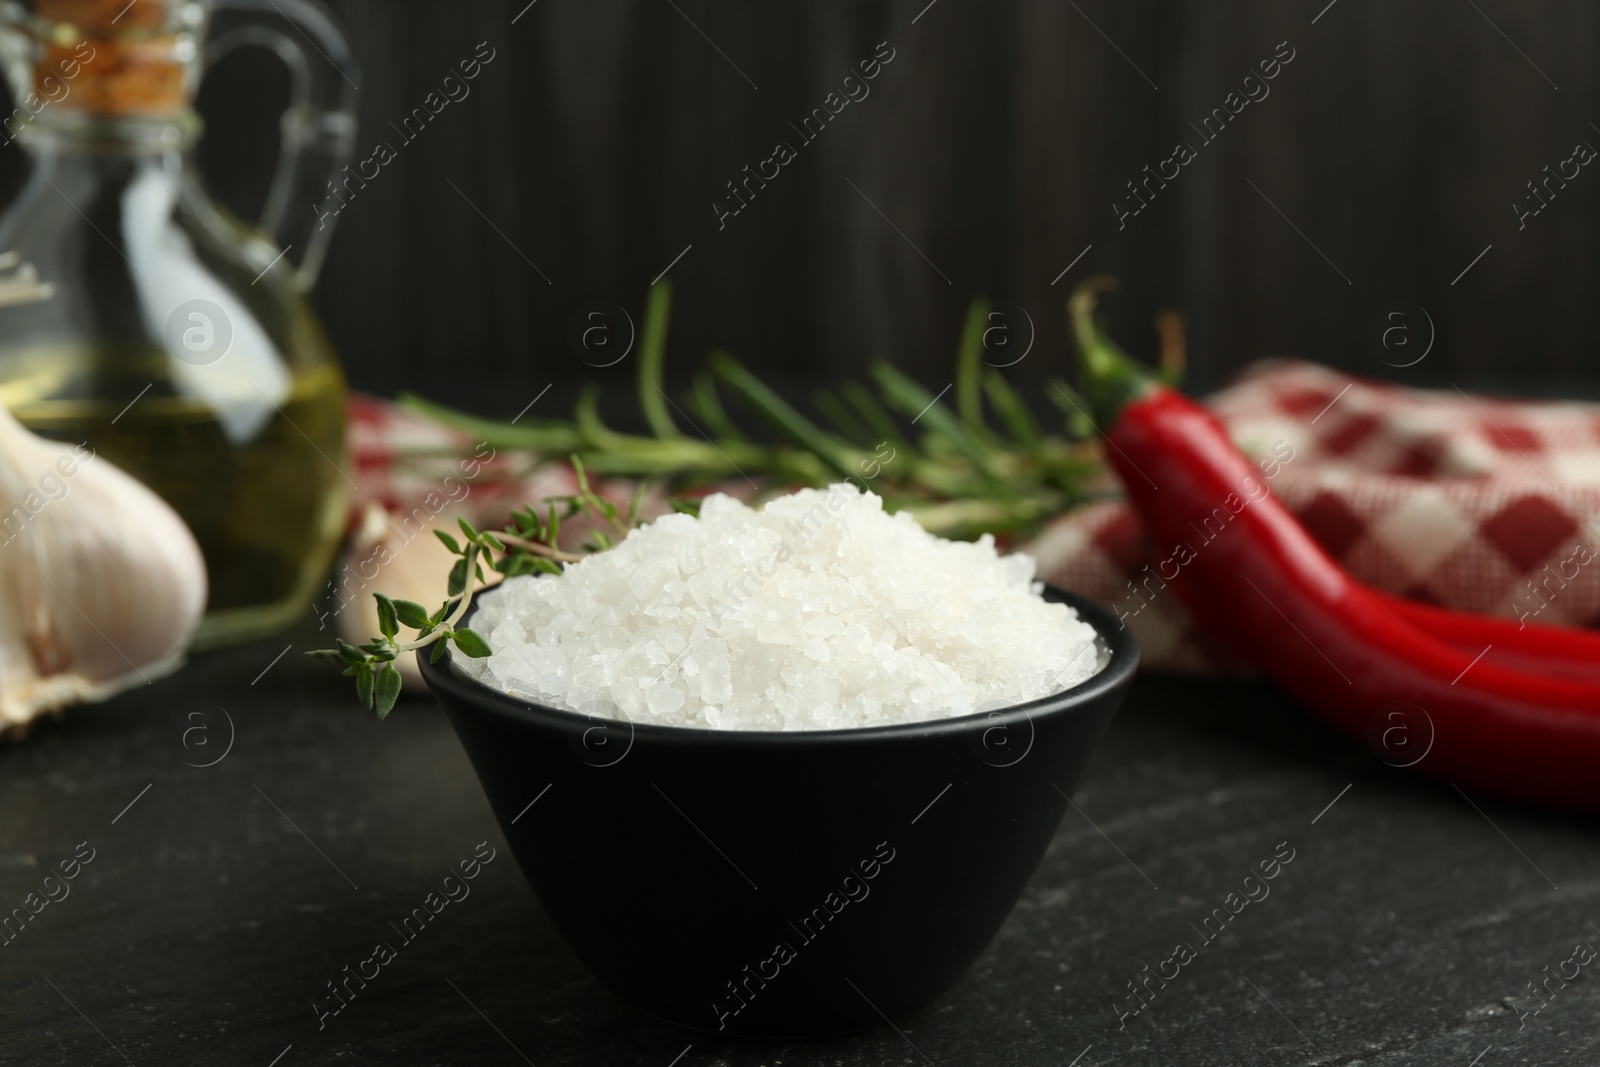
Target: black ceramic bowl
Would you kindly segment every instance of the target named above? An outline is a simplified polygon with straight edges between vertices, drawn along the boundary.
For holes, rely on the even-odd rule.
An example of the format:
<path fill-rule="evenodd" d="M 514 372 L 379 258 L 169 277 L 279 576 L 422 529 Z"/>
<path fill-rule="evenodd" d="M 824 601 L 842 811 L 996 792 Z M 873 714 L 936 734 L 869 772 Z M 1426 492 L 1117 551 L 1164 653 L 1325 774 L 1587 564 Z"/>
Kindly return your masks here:
<path fill-rule="evenodd" d="M 1102 672 L 1071 690 L 997 712 L 878 728 L 811 732 L 733 731 L 637 725 L 554 710 L 488 688 L 452 669 L 448 656 L 421 670 L 450 715 L 513 852 L 553 923 L 596 976 L 622 1000 L 652 1015 L 698 1030 L 781 1038 L 838 1033 L 879 1023 L 926 1005 L 952 986 L 997 932 L 1041 858 L 1091 752 L 1118 707 L 1137 668 L 1137 643 L 1103 608 L 1048 586 L 1045 599 L 1069 604 L 1097 629 L 1110 658 Z"/>

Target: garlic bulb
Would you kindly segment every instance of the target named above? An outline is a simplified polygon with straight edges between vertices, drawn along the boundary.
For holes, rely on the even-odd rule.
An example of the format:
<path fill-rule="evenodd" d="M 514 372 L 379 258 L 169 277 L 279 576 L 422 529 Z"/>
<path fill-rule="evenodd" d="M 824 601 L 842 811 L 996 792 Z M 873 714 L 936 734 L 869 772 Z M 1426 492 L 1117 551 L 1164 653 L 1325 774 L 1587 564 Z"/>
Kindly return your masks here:
<path fill-rule="evenodd" d="M 50 442 L 27 431 L 0 403 L 0 735 L 21 735 L 33 718 L 73 703 L 101 700 L 131 686 L 146 683 L 177 669 L 203 612 L 207 597 L 206 570 L 198 545 L 182 519 L 154 493 L 87 447 Z"/>

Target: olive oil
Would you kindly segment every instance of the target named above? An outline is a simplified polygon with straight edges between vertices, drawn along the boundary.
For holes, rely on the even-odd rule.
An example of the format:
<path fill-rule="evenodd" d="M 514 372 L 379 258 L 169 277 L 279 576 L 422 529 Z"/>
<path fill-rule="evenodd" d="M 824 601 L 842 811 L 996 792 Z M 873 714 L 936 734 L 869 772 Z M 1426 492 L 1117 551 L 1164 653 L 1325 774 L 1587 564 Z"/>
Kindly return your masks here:
<path fill-rule="evenodd" d="M 0 258 L 25 267 L 38 284 L 0 311 L 0 398 L 22 423 L 49 437 L 86 445 L 166 498 L 194 532 L 207 564 L 210 602 L 194 643 L 206 647 L 264 637 L 308 611 L 342 532 L 350 482 L 344 470 L 344 381 L 309 299 L 333 232 L 323 190 L 348 162 L 356 133 L 355 84 L 348 42 L 313 0 L 146 0 L 137 4 L 75 0 L 9 0 L 0 6 L 0 68 L 19 107 L 3 134 L 20 148 L 29 173 L 0 213 Z M 192 98 L 212 62 L 241 44 L 266 42 L 297 77 L 261 213 L 255 220 L 237 219 L 209 194 L 195 155 L 203 127 Z M 211 16 L 227 8 L 225 33 L 208 43 Z"/>
<path fill-rule="evenodd" d="M 312 360 L 310 369 L 289 369 L 287 382 L 275 398 L 255 388 L 233 391 L 225 402 L 175 394 L 173 380 L 151 372 L 171 361 L 166 351 L 118 352 L 54 349 L 0 355 L 5 380 L 0 397 L 21 422 L 44 437 L 86 445 L 163 496 L 190 526 L 205 556 L 209 581 L 208 609 L 194 645 L 206 647 L 263 636 L 288 624 L 310 604 L 343 531 L 350 483 L 344 469 L 344 384 L 336 363 Z"/>

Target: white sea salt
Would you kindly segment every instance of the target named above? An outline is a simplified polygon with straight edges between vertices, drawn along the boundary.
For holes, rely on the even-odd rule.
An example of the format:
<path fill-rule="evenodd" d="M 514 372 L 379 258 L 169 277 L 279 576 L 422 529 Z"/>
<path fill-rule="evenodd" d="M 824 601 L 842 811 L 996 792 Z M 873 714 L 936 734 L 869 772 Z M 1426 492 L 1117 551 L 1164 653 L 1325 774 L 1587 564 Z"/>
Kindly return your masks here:
<path fill-rule="evenodd" d="M 988 534 L 971 544 L 929 535 L 907 514 L 888 515 L 876 495 L 838 484 L 774 499 L 758 510 L 720 493 L 704 499 L 699 518 L 673 513 L 640 528 L 612 549 L 568 566 L 562 576 L 517 576 L 480 595 L 472 625 L 495 650 L 486 660 L 453 657 L 459 669 L 490 686 L 544 705 L 638 723 L 745 730 L 818 730 L 921 721 L 1010 706 L 1069 688 L 1099 672 L 1107 659 L 1093 629 L 1068 606 L 1044 602 L 1031 556 L 998 554 Z"/>

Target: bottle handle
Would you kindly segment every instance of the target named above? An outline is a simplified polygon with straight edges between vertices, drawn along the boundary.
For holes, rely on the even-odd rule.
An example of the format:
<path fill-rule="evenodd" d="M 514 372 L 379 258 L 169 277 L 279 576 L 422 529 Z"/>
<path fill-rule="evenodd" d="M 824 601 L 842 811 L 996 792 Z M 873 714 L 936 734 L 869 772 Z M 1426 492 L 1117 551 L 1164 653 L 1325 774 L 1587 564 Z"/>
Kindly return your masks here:
<path fill-rule="evenodd" d="M 285 62 L 290 74 L 290 103 L 280 119 L 281 147 L 274 174 L 258 227 L 283 250 L 279 255 L 291 269 L 293 284 L 302 291 L 311 289 L 322 266 L 337 212 L 328 209 L 327 185 L 351 159 L 357 127 L 356 106 L 358 68 L 345 37 L 331 14 L 315 0 L 213 0 L 213 11 L 237 12 L 277 22 L 288 20 L 319 55 L 313 59 L 300 42 L 270 24 L 248 21 L 215 37 L 205 51 L 206 71 L 239 47 L 265 47 Z"/>

